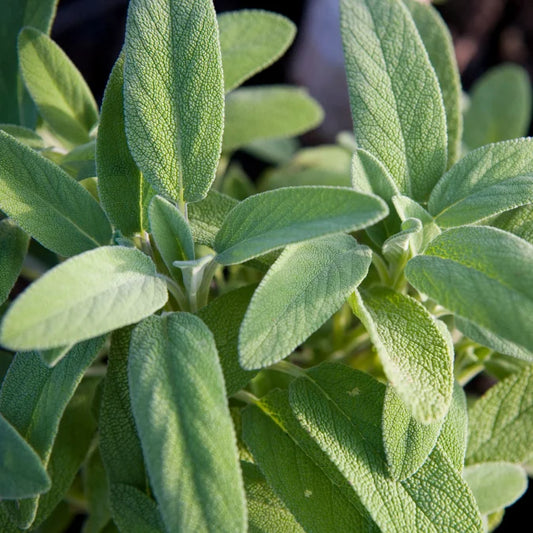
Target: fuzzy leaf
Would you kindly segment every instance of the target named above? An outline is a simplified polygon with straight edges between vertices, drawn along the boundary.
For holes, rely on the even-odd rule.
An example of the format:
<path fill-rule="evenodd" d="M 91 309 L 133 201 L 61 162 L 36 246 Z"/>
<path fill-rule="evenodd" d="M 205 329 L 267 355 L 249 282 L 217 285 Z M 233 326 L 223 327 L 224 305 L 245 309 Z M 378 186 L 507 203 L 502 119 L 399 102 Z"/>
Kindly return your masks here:
<path fill-rule="evenodd" d="M 499 228 L 514 234 L 533 244 L 533 205 L 527 205 L 504 213 L 496 218 L 491 225 Z"/>
<path fill-rule="evenodd" d="M 111 513 L 109 503 L 110 495 L 108 477 L 102 461 L 99 448 L 96 448 L 87 460 L 83 470 L 83 477 L 84 493 L 87 500 L 88 513 L 88 517 L 84 525 L 83 533 L 100 533 L 111 518 Z"/>
<path fill-rule="evenodd" d="M 95 156 L 96 158 L 96 143 L 94 139 L 86 143 L 78 146 L 73 149 L 61 159 L 60 166 L 71 176 L 78 181 L 86 183 L 88 178 L 96 179 L 97 174 L 96 169 Z"/>
<path fill-rule="evenodd" d="M 195 202 L 205 197 L 214 179 L 221 148 L 224 111 L 224 86 L 221 55 L 215 11 L 211 0 L 188 0 L 172 1 L 132 0 L 129 6 L 125 44 L 124 89 L 126 132 L 132 155 L 144 176 L 158 193 L 177 202 Z"/>
<path fill-rule="evenodd" d="M 530 326 L 533 313 L 533 246 L 512 234 L 493 228 L 485 227 L 467 226 L 448 230 L 435 239 L 427 248 L 423 256 L 418 256 L 410 260 L 406 269 L 407 278 L 412 285 L 454 313 L 493 333 L 522 347 L 529 352 L 533 352 L 533 330 Z"/>
<path fill-rule="evenodd" d="M 22 350 L 47 349 L 81 341 L 136 322 L 156 311 L 165 304 L 168 296 L 165 282 L 157 277 L 154 265 L 150 259 L 138 250 L 121 247 L 102 247 L 69 259 L 48 272 L 31 285 L 11 306 L 5 316 L 0 328 L 0 342 L 9 348 Z"/>
<path fill-rule="evenodd" d="M 341 0 L 341 28 L 355 135 L 358 146 L 370 152 L 384 164 L 396 183 L 400 191 L 416 200 L 425 200 L 433 187 L 446 168 L 447 156 L 446 118 L 441 94 L 436 75 L 409 11 L 402 3 L 396 0 Z"/>
<path fill-rule="evenodd" d="M 176 313 L 158 317 L 150 317 L 137 326 L 132 335 L 128 370 L 132 407 L 151 484 L 166 527 L 170 531 L 220 531 L 245 532 L 246 520 L 244 495 L 232 422 L 226 402 L 223 377 L 213 336 L 199 318 L 185 313 Z"/>
<path fill-rule="evenodd" d="M 38 150 L 45 148 L 45 142 L 42 137 L 31 129 L 13 124 L 0 124 L 0 130 L 1 130 L 15 138 L 20 142 L 31 148 Z"/>
<path fill-rule="evenodd" d="M 2 252 L 0 256 L 0 304 L 5 302 L 19 275 L 28 248 L 29 238 L 18 226 L 8 219 L 0 220 L 0 249 Z"/>
<path fill-rule="evenodd" d="M 232 151 L 260 139 L 266 139 L 292 136 L 301 134 L 316 127 L 323 120 L 323 111 L 319 105 L 305 90 L 288 86 L 243 87 L 226 96 L 225 124 L 223 146 L 223 151 Z"/>
<path fill-rule="evenodd" d="M 111 229 L 105 214 L 89 193 L 62 170 L 54 164 L 8 135 L 0 131 L 0 159 L 2 163 L 0 171 L 0 209 L 13 219 L 25 231 L 46 247 L 62 256 L 71 256 L 102 245 L 108 244 L 111 237 Z"/>
<path fill-rule="evenodd" d="M 286 357 L 335 313 L 366 276 L 371 262 L 371 249 L 359 245 L 353 237 L 341 234 L 288 246 L 270 269 L 255 292 L 240 329 L 239 340 L 240 363 L 245 368 L 260 368 L 268 366 Z"/>
<path fill-rule="evenodd" d="M 225 87 L 226 93 L 240 85 L 246 80 L 267 67 L 283 55 L 294 39 L 296 32 L 294 24 L 288 19 L 275 13 L 259 10 L 239 10 L 239 11 L 223 14 L 218 17 Z"/>
<path fill-rule="evenodd" d="M 289 244 L 341 232 L 350 232 L 372 225 L 387 214 L 387 207 L 378 197 L 362 194 L 347 188 L 321 187 L 290 187 L 267 192 L 252 196 L 237 205 L 226 218 L 215 240 L 215 249 L 218 254 L 217 261 L 226 265 L 240 263 Z"/>

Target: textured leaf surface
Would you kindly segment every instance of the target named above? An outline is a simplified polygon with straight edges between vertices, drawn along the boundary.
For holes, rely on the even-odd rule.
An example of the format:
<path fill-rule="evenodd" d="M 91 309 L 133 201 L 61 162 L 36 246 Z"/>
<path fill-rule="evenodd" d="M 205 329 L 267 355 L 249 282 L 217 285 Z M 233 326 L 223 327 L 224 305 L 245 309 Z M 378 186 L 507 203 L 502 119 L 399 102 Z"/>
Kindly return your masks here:
<path fill-rule="evenodd" d="M 215 11 L 211 0 L 182 0 L 178 2 L 163 0 L 156 2 L 149 0 L 133 0 L 129 7 L 125 45 L 124 86 L 126 133 L 133 157 L 145 177 L 157 192 L 177 202 L 195 202 L 205 197 L 214 178 L 221 147 L 224 111 L 224 86 L 221 55 Z"/>
<path fill-rule="evenodd" d="M 451 229 L 436 238 L 427 248 L 424 255 L 410 259 L 406 269 L 406 274 L 411 284 L 454 313 L 528 350 L 533 352 L 533 330 L 530 325 L 533 314 L 533 246 L 518 237 L 494 228 L 472 226 Z"/>
<path fill-rule="evenodd" d="M 447 414 L 453 391 L 453 354 L 446 339 L 430 314 L 421 304 L 408 296 L 386 289 L 375 288 L 360 293 L 356 292 L 351 300 L 354 312 L 361 319 L 368 331 L 381 359 L 385 373 L 395 390 L 417 420 L 426 424 L 440 420 Z"/>
<path fill-rule="evenodd" d="M 223 264 L 236 264 L 289 244 L 341 232 L 349 232 L 372 225 L 387 214 L 387 206 L 377 197 L 362 194 L 348 188 L 320 187 L 292 187 L 279 189 L 250 197 L 237 205 L 229 214 L 215 240 L 215 249 L 218 253 L 217 261 Z"/>
<path fill-rule="evenodd" d="M 62 50 L 45 34 L 34 28 L 24 28 L 19 36 L 18 44 L 20 67 L 25 84 L 42 117 L 58 136 L 69 145 L 86 144 L 90 140 L 89 133 L 98 121 L 98 108 L 88 86 L 80 73 Z"/>
<path fill-rule="evenodd" d="M 533 367 L 529 366 L 520 373 L 513 374 L 490 389 L 482 398 L 475 402 L 469 412 L 469 424 L 470 430 L 467 453 L 467 464 L 472 464 L 490 461 L 506 461 L 516 463 L 524 463 L 533 459 L 533 451 L 530 446 L 533 439 L 533 418 L 531 414 L 533 410 Z"/>
<path fill-rule="evenodd" d="M 259 10 L 239 10 L 239 11 L 223 14 L 218 17 L 225 88 L 226 93 L 230 91 L 258 72 L 270 65 L 283 55 L 294 39 L 296 32 L 294 24 L 288 19 L 275 13 Z"/>
<path fill-rule="evenodd" d="M 96 157 L 96 140 L 92 140 L 84 144 L 78 146 L 74 148 L 62 158 L 60 164 L 63 169 L 76 180 L 82 182 L 88 178 L 96 179 L 97 174 L 96 169 L 95 157 Z"/>
<path fill-rule="evenodd" d="M 223 151 L 231 151 L 257 140 L 292 136 L 301 134 L 316 127 L 322 121 L 323 112 L 319 104 L 302 89 L 285 86 L 267 86 L 237 89 L 226 97 L 225 122 L 223 146 Z"/>
<path fill-rule="evenodd" d="M 150 317 L 137 326 L 132 335 L 128 371 L 133 413 L 141 441 L 148 474 L 167 529 L 171 531 L 214 531 L 243 532 L 246 528 L 244 493 L 231 417 L 226 403 L 223 377 L 213 336 L 199 318 L 185 313 L 176 313 L 158 317 Z"/>
<path fill-rule="evenodd" d="M 402 3 L 395 0 L 341 0 L 341 27 L 355 136 L 359 147 L 369 151 L 383 162 L 401 191 L 416 200 L 424 200 L 446 168 L 447 156 L 446 121 L 444 106 L 436 76 L 417 30 L 408 10 Z"/>
<path fill-rule="evenodd" d="M 267 273 L 253 296 L 240 330 L 239 339 L 240 364 L 245 368 L 260 368 L 268 366 L 286 357 L 335 313 L 365 277 L 370 266 L 372 253 L 369 248 L 358 245 L 356 240 L 348 235 L 337 235 L 288 246 Z"/>
<path fill-rule="evenodd" d="M 21 350 L 52 348 L 84 340 L 138 321 L 154 312 L 164 305 L 168 297 L 165 282 L 156 276 L 155 266 L 150 259 L 138 250 L 120 247 L 102 247 L 72 258 L 51 270 L 30 286 L 16 301 L 7 312 L 0 329 L 0 340 L 5 346 Z"/>
<path fill-rule="evenodd" d="M 28 248 L 29 238 L 18 226 L 8 219 L 0 220 L 0 304 L 7 300 L 9 294 L 19 275 Z"/>
<path fill-rule="evenodd" d="M 469 105 L 465 113 L 464 122 L 464 142 L 469 149 L 474 149 L 487 144 L 524 136 L 527 132 L 531 118 L 531 86 L 528 74 L 521 66 L 508 64 L 491 69 L 473 85 Z"/>
<path fill-rule="evenodd" d="M 502 214 L 493 221 L 492 225 L 499 228 L 514 234 L 533 244 L 533 205 L 520 207 Z"/>
<path fill-rule="evenodd" d="M 290 388 L 290 401 L 295 414 L 302 425 L 335 465 L 356 492 L 382 532 L 426 531 L 438 533 L 451 532 L 482 532 L 482 524 L 472 494 L 464 481 L 437 447 L 418 472 L 403 482 L 394 481 L 388 474 L 381 436 L 381 417 L 385 387 L 370 376 L 344 366 L 329 364 L 314 368 L 306 376 L 293 382 Z"/>
<path fill-rule="evenodd" d="M 0 208 L 29 234 L 46 247 L 62 256 L 70 256 L 109 243 L 111 236 L 111 229 L 104 212 L 88 192 L 57 166 L 3 132 L 0 132 L 0 159 L 2 163 L 0 171 Z"/>
<path fill-rule="evenodd" d="M 41 149 L 45 147 L 45 142 L 39 134 L 28 128 L 20 126 L 13 124 L 0 124 L 0 130 L 1 130 L 16 138 L 20 142 L 32 148 L 37 149 Z"/>
<path fill-rule="evenodd" d="M 88 516 L 84 525 L 84 533 L 100 533 L 111 518 L 111 513 L 109 503 L 109 484 L 107 474 L 103 465 L 99 448 L 96 448 L 89 456 L 84 466 L 82 474 L 83 479 L 84 493 L 87 500 Z"/>

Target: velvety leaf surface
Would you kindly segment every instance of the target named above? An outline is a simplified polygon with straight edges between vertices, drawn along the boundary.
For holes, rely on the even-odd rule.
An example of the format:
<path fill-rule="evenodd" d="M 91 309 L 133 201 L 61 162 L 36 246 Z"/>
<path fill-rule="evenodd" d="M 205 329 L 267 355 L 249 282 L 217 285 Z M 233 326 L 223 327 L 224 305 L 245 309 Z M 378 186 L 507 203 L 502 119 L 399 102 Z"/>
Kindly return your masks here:
<path fill-rule="evenodd" d="M 246 528 L 246 513 L 243 488 L 233 427 L 226 401 L 223 376 L 212 334 L 200 319 L 187 313 L 174 313 L 159 317 L 150 317 L 137 326 L 132 335 L 128 370 L 132 407 L 151 484 L 165 524 L 168 531 L 197 531 L 244 532 Z"/>
<path fill-rule="evenodd" d="M 437 78 L 411 15 L 403 3 L 395 0 L 341 0 L 341 28 L 355 136 L 359 147 L 371 152 L 384 164 L 401 191 L 416 200 L 425 200 L 446 167 L 447 157 L 446 116 Z"/>
<path fill-rule="evenodd" d="M 263 193 L 250 197 L 237 205 L 226 218 L 215 240 L 215 248 L 218 262 L 225 265 L 240 263 L 289 244 L 341 232 L 349 232 L 372 225 L 386 215 L 387 207 L 378 197 L 362 194 L 348 188 L 320 187 L 289 187 Z"/>
<path fill-rule="evenodd" d="M 28 248 L 29 238 L 24 231 L 9 219 L 0 220 L 0 249 L 2 252 L 0 255 L 0 304 L 7 300 L 9 294 L 19 275 Z"/>
<path fill-rule="evenodd" d="M 290 20 L 278 14 L 260 10 L 241 10 L 219 15 L 218 20 L 224 77 L 225 92 L 230 91 L 258 72 L 264 69 L 281 57 L 293 41 L 296 33 L 296 28 Z"/>
<path fill-rule="evenodd" d="M 85 181 L 89 178 L 96 179 L 97 174 L 95 161 L 96 155 L 96 142 L 94 139 L 86 143 L 75 147 L 61 159 L 60 166 L 70 175 L 75 179 L 83 183 L 89 183 Z M 98 201 L 98 196 L 95 197 Z"/>
<path fill-rule="evenodd" d="M 45 142 L 42 137 L 31 129 L 13 124 L 0 124 L 0 130 L 1 130 L 15 138 L 20 142 L 26 145 L 31 148 L 39 150 L 45 147 Z"/>
<path fill-rule="evenodd" d="M 109 504 L 109 484 L 107 474 L 102 461 L 99 448 L 96 448 L 90 455 L 87 460 L 83 469 L 83 478 L 84 494 L 87 500 L 88 516 L 84 524 L 84 528 L 83 533 L 100 533 L 112 517 Z"/>
<path fill-rule="evenodd" d="M 52 348 L 87 339 L 126 325 L 132 324 L 153 313 L 165 304 L 168 296 L 165 282 L 157 277 L 154 264 L 146 255 L 135 249 L 120 247 L 102 247 L 69 259 L 48 272 L 30 286 L 9 309 L 5 316 L 0 329 L 0 342 L 9 348 L 23 350 Z"/>
<path fill-rule="evenodd" d="M 527 206 L 520 207 L 502 214 L 493 221 L 491 225 L 499 228 L 514 234 L 533 244 L 533 205 L 529 205 Z"/>
<path fill-rule="evenodd" d="M 125 44 L 124 91 L 126 131 L 129 145 L 138 167 L 157 192 L 177 202 L 195 202 L 205 197 L 214 178 L 221 149 L 224 111 L 224 85 L 221 55 L 215 11 L 211 0 L 190 0 L 170 1 L 133 0 L 129 5 Z"/>

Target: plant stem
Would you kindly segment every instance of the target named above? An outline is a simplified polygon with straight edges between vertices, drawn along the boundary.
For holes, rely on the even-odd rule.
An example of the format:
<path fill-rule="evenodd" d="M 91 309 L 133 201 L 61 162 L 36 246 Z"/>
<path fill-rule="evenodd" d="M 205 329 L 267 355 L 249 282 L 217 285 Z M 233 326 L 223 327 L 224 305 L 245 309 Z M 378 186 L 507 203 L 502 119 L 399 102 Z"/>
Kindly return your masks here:
<path fill-rule="evenodd" d="M 235 399 L 247 404 L 256 405 L 260 402 L 259 398 L 256 397 L 256 396 L 249 392 L 245 390 L 241 390 L 231 396 Z"/>
<path fill-rule="evenodd" d="M 306 374 L 305 370 L 289 362 L 284 360 L 277 363 L 271 366 L 270 369 L 284 373 L 292 376 L 297 378 L 305 376 Z"/>

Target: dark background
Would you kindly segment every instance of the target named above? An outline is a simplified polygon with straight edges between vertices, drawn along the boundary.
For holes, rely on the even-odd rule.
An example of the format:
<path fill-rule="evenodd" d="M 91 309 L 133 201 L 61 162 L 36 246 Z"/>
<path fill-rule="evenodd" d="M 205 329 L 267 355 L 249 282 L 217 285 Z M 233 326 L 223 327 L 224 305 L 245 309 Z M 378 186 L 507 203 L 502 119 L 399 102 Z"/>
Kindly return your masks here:
<path fill-rule="evenodd" d="M 345 80 L 343 76 L 340 38 L 335 19 L 336 0 L 214 0 L 217 12 L 246 8 L 260 8 L 284 14 L 295 22 L 299 29 L 297 40 L 286 56 L 272 67 L 252 79 L 251 84 L 292 83 L 306 86 L 325 108 L 327 120 L 319 130 L 305 140 L 309 142 L 331 142 L 338 131 L 351 128 Z M 476 79 L 492 66 L 508 61 L 520 64 L 533 76 L 533 2 L 528 0 L 446 0 L 437 6 L 452 32 L 464 89 L 468 90 Z M 60 0 L 52 37 L 62 47 L 84 75 L 100 104 L 109 73 L 122 45 L 126 20 L 127 0 Z M 524 531 L 522 524 L 528 523 L 529 507 L 533 502 L 533 489 L 516 504 L 507 510 L 503 525 L 498 529 L 499 533 Z"/>

